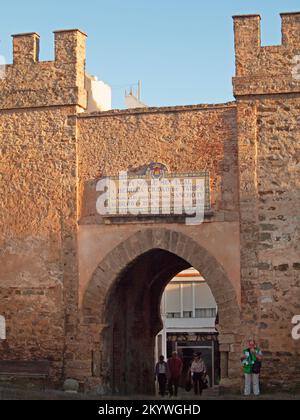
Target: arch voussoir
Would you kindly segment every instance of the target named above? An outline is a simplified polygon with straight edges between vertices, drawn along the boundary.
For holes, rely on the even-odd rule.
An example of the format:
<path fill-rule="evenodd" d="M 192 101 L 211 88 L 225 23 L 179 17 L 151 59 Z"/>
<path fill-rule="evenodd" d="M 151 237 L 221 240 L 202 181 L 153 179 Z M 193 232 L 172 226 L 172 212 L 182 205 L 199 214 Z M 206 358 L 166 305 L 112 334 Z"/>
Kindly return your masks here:
<path fill-rule="evenodd" d="M 153 233 L 153 229 L 151 228 L 147 228 L 140 232 L 140 236 L 142 243 L 142 248 L 146 250 L 146 251 L 153 248 L 154 242 Z"/>
<path fill-rule="evenodd" d="M 181 257 L 187 261 L 188 261 L 187 257 L 187 253 L 191 245 L 191 243 L 188 237 L 184 235 L 183 237 L 181 234 L 177 243 L 176 251 L 176 255 L 181 255 Z"/>
<path fill-rule="evenodd" d="M 180 233 L 176 231 L 171 231 L 170 238 L 169 247 L 169 251 L 177 255 L 178 255 L 178 244 L 180 240 Z"/>
<path fill-rule="evenodd" d="M 189 241 L 189 244 L 183 249 L 184 253 L 183 258 L 184 258 L 193 266 L 199 265 L 200 262 L 202 267 L 201 271 L 202 273 L 206 266 L 206 265 L 210 266 L 211 260 L 206 250 L 197 243 L 194 241 Z"/>
<path fill-rule="evenodd" d="M 170 240 L 170 232 L 166 229 L 152 229 L 153 245 L 156 248 L 160 248 L 164 249 L 169 248 Z"/>
<path fill-rule="evenodd" d="M 109 263 L 112 269 L 113 267 L 117 273 L 119 271 L 123 267 L 127 265 L 130 257 L 128 255 L 126 250 L 125 249 L 123 244 L 121 244 L 115 248 L 112 252 L 110 256 Z"/>

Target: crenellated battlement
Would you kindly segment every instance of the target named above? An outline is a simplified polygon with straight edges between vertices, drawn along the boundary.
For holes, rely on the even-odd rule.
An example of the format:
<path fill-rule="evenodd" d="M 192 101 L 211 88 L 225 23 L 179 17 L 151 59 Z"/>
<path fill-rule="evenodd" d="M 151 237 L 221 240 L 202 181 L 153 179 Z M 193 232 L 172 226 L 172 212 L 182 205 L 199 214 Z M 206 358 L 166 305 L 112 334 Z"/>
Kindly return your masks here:
<path fill-rule="evenodd" d="M 286 92 L 296 93 L 300 92 L 300 81 L 293 77 L 293 70 L 295 66 L 295 57 L 300 54 L 300 12 L 281 14 L 282 26 L 282 41 L 281 45 L 271 46 L 261 46 L 261 17 L 258 15 L 248 15 L 234 16 L 235 49 L 236 57 L 236 76 L 234 79 L 234 92 L 235 96 L 239 96 L 255 94 L 288 93 Z"/>
<path fill-rule="evenodd" d="M 34 63 L 39 61 L 40 38 L 37 33 L 28 33 L 24 34 L 20 34 L 12 35 L 13 39 L 13 62 L 15 65 L 19 64 L 30 63 Z"/>
<path fill-rule="evenodd" d="M 54 32 L 55 57 L 54 61 L 39 61 L 40 39 L 38 33 L 29 33 L 13 35 L 13 64 L 6 66 L 5 78 L 0 81 L 0 109 L 31 108 L 44 106 L 77 105 L 86 108 L 86 93 L 84 85 L 85 81 L 85 63 L 86 55 L 85 51 L 86 43 L 86 34 L 77 29 L 73 30 L 63 30 Z"/>
<path fill-rule="evenodd" d="M 300 12 L 294 12 L 292 13 L 281 13 L 282 27 L 282 43 L 283 45 L 300 47 Z"/>

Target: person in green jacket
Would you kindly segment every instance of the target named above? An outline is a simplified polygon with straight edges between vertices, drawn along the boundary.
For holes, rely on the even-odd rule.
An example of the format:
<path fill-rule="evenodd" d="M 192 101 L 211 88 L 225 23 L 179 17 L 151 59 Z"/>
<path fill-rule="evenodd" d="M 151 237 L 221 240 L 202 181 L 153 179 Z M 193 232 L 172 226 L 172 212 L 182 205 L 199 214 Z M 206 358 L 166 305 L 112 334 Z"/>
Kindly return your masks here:
<path fill-rule="evenodd" d="M 244 395 L 248 397 L 251 393 L 251 386 L 253 386 L 253 392 L 255 396 L 260 396 L 260 385 L 259 383 L 260 369 L 262 357 L 262 353 L 259 347 L 254 340 L 249 340 L 248 344 L 248 348 L 244 349 L 242 358 L 241 359 L 245 376 L 245 384 Z"/>

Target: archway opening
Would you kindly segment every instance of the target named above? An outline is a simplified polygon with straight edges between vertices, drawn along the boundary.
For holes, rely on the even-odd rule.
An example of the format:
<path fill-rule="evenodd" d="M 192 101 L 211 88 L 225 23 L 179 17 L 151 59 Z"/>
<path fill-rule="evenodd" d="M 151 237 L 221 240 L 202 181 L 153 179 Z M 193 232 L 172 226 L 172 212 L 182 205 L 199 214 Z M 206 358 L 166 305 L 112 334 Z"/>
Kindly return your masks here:
<path fill-rule="evenodd" d="M 113 393 L 126 395 L 142 394 L 146 395 L 155 393 L 155 385 L 153 379 L 153 375 L 155 363 L 157 344 L 156 337 L 164 328 L 161 311 L 162 298 L 167 285 L 180 273 L 191 268 L 190 264 L 180 257 L 168 251 L 160 249 L 152 249 L 137 258 L 122 271 L 109 294 L 106 307 L 105 320 L 111 327 L 105 332 L 106 337 L 108 356 L 111 364 L 110 369 L 110 387 Z M 191 344 L 186 350 L 182 344 L 179 348 L 175 348 L 186 361 L 192 348 Z M 194 347 L 199 349 L 199 343 L 194 343 Z M 202 346 L 205 352 L 208 346 Z M 177 341 L 176 345 L 181 344 Z"/>
<path fill-rule="evenodd" d="M 155 357 L 158 361 L 161 355 L 167 360 L 172 356 L 173 352 L 177 353 L 183 363 L 183 369 L 179 383 L 182 388 L 185 388 L 195 353 L 200 352 L 206 367 L 208 386 L 212 388 L 219 384 L 221 379 L 220 370 L 220 356 L 218 335 L 218 308 L 217 303 L 209 286 L 204 277 L 195 268 L 190 268 L 177 274 L 166 287 L 162 297 L 161 308 L 161 315 L 163 324 L 163 328 L 156 338 Z"/>
<path fill-rule="evenodd" d="M 237 292 L 222 265 L 208 250 L 190 237 L 182 233 L 163 228 L 141 229 L 111 250 L 99 264 L 92 277 L 85 292 L 82 304 L 82 339 L 90 338 L 92 368 L 91 385 L 101 384 L 106 393 L 131 394 L 153 394 L 155 390 L 153 373 L 154 361 L 155 338 L 163 327 L 160 310 L 162 296 L 166 286 L 176 274 L 193 267 L 201 273 L 207 282 L 218 305 L 218 326 L 221 361 L 221 385 L 227 387 L 234 385 L 240 380 L 240 350 L 243 337 L 241 326 L 241 317 Z"/>

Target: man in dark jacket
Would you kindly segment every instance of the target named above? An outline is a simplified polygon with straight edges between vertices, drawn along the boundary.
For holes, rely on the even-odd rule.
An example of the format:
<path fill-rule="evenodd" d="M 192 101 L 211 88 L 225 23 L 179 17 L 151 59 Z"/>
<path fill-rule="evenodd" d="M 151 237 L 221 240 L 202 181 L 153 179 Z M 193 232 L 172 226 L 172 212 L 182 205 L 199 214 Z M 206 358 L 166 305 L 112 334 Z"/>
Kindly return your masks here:
<path fill-rule="evenodd" d="M 158 381 L 159 387 L 159 394 L 163 397 L 165 396 L 166 392 L 166 388 L 168 373 L 168 366 L 166 362 L 164 360 L 164 356 L 160 356 L 159 361 L 156 365 L 155 372 L 155 377 Z"/>
<path fill-rule="evenodd" d="M 168 361 L 168 366 L 169 388 L 169 393 L 171 398 L 174 395 L 176 398 L 178 394 L 178 390 L 179 382 L 182 372 L 183 364 L 181 360 L 178 356 L 177 352 L 173 352 L 172 356 Z"/>

